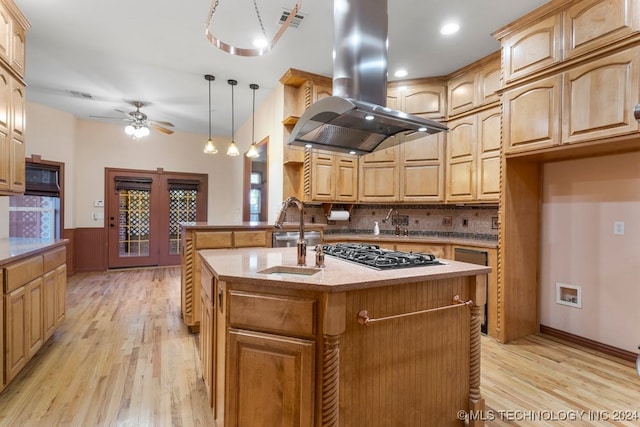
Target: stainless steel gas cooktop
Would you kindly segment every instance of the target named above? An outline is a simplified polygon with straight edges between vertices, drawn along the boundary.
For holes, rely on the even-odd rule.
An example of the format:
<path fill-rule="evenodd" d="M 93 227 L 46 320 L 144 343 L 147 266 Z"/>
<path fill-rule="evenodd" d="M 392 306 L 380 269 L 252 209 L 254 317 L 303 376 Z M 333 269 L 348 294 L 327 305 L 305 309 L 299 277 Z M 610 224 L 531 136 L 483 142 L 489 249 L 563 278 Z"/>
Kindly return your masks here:
<path fill-rule="evenodd" d="M 382 249 L 377 245 L 360 243 L 338 243 L 336 244 L 323 244 L 322 247 L 325 254 L 334 257 L 381 270 L 438 265 L 444 264 L 436 259 L 434 255 L 426 253 L 418 253 L 398 251 Z"/>

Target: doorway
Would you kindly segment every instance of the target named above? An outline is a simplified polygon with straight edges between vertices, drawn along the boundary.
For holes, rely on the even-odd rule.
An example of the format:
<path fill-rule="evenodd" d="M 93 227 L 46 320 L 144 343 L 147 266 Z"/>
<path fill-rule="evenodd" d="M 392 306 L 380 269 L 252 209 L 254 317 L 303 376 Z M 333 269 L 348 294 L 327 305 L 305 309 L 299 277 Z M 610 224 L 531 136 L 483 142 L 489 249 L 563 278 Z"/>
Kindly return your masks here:
<path fill-rule="evenodd" d="M 268 139 L 267 137 L 256 145 L 259 156 L 253 159 L 244 157 L 243 201 L 243 221 L 254 222 L 266 222 L 268 218 Z"/>
<path fill-rule="evenodd" d="M 105 202 L 108 254 L 108 268 L 180 265 L 180 223 L 186 222 L 207 221 L 207 175 L 175 172 L 166 172 L 161 169 L 151 171 L 105 168 L 106 198 Z"/>

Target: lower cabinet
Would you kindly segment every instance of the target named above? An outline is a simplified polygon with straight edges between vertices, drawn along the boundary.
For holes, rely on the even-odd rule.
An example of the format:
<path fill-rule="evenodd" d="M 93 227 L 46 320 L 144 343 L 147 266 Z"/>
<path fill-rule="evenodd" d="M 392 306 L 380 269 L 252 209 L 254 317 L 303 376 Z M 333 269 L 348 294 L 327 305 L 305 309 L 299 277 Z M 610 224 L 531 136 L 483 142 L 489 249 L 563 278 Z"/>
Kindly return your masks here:
<path fill-rule="evenodd" d="M 314 390 L 314 371 L 315 345 L 313 341 L 245 330 L 229 329 L 229 346 L 227 394 L 227 408 L 225 426 L 313 426 Z"/>
<path fill-rule="evenodd" d="M 0 376 L 3 380 L 3 387 L 11 381 L 38 351 L 51 336 L 65 316 L 66 292 L 66 251 L 63 246 L 5 266 L 3 270 L 3 297 L 4 307 L 0 307 L 0 323 L 4 323 L 4 328 L 0 328 L 4 335 L 0 342 L 0 349 L 4 357 L 3 366 L 4 374 Z"/>
<path fill-rule="evenodd" d="M 421 253 L 428 253 L 433 254 L 437 258 L 446 258 L 446 244 L 426 244 L 404 243 L 397 243 L 394 249 L 398 251 L 410 252 Z"/>

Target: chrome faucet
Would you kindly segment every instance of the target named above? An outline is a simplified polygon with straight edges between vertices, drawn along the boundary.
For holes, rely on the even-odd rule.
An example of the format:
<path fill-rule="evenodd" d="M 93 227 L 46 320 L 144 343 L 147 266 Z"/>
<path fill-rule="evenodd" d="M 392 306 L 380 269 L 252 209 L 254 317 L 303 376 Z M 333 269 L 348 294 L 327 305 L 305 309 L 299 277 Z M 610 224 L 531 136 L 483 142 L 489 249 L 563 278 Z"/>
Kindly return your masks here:
<path fill-rule="evenodd" d="M 389 219 L 393 216 L 397 217 L 396 218 L 395 223 L 395 235 L 400 235 L 400 227 L 398 223 L 398 221 L 399 213 L 397 209 L 393 208 L 391 208 L 383 220 L 382 219 L 383 223 L 387 223 Z M 394 221 L 392 219 L 392 225 Z"/>
<path fill-rule="evenodd" d="M 299 235 L 297 243 L 297 264 L 300 266 L 306 266 L 306 251 L 307 243 L 304 237 L 304 206 L 301 201 L 293 196 L 289 196 L 283 203 L 274 225 L 274 227 L 278 229 L 282 227 L 284 220 L 286 216 L 286 212 L 291 203 L 294 203 L 300 212 L 299 231 Z"/>

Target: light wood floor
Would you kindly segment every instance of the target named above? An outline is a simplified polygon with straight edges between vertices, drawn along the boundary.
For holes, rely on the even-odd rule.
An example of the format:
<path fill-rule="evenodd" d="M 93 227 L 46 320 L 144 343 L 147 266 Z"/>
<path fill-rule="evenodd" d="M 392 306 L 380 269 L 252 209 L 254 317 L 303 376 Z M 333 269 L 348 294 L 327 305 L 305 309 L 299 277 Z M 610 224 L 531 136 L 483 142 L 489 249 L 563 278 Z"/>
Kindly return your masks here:
<path fill-rule="evenodd" d="M 0 396 L 0 426 L 214 426 L 198 364 L 197 335 L 190 335 L 180 320 L 180 273 L 178 267 L 93 273 L 80 273 L 68 279 L 67 319 L 36 356 Z M 482 359 L 482 391 L 487 403 L 487 426 L 640 426 L 640 420 L 624 422 L 588 421 L 590 411 L 612 416 L 614 409 L 640 415 L 640 380 L 632 364 L 568 346 L 546 337 L 531 336 L 506 346 L 483 336 Z M 546 420 L 552 416 L 557 418 L 579 416 L 577 411 L 585 411 L 581 421 Z M 538 415 L 544 421 L 522 421 Z"/>

